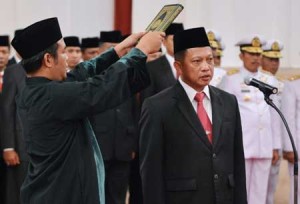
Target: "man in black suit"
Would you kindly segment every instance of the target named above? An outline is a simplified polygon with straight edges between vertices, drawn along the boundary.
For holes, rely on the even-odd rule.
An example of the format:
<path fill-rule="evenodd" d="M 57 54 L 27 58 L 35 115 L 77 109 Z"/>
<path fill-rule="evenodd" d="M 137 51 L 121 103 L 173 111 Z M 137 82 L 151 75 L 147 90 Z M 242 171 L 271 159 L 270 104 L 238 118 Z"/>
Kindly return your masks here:
<path fill-rule="evenodd" d="M 9 58 L 10 51 L 9 36 L 5 35 L 4 36 L 0 36 L 0 108 L 2 105 L 2 90 L 3 78 L 4 72 L 7 66 Z M 5 174 L 6 166 L 4 162 L 2 152 L 0 155 L 0 189 L 5 189 L 4 188 L 5 184 L 4 182 L 5 178 Z M 0 203 L 3 203 L 4 197 L 4 191 L 2 190 L 0 192 Z M 0 126 L 0 130 L 1 130 L 4 128 L 4 127 L 1 120 Z M 1 141 L 2 135 L 1 131 L 0 132 L 0 147 L 1 145 Z"/>
<path fill-rule="evenodd" d="M 164 48 L 165 46 L 166 53 L 160 57 L 154 60 L 147 63 L 147 69 L 150 75 L 151 83 L 149 87 L 144 90 L 140 93 L 140 101 L 141 103 L 147 98 L 175 84 L 177 76 L 175 68 L 173 65 L 174 60 L 173 43 L 173 38 L 175 33 L 183 30 L 183 23 L 173 23 L 165 30 L 166 36 L 163 42 Z M 140 177 L 139 170 L 139 155 L 137 152 L 136 157 L 132 162 L 130 173 L 130 183 L 129 187 L 130 193 L 130 204 L 142 204 L 142 194 Z"/>
<path fill-rule="evenodd" d="M 23 68 L 20 64 L 15 64 L 6 68 L 3 79 L 2 104 L 1 109 L 2 132 L 1 143 L 1 149 L 6 166 L 5 186 L 4 189 L 5 195 L 5 199 L 4 203 L 11 204 L 20 204 L 20 188 L 23 181 L 27 172 L 28 164 L 28 157 L 25 151 L 25 147 L 20 120 L 17 113 L 16 108 L 16 104 L 15 99 L 25 85 L 25 80 L 26 74 Z"/>
<path fill-rule="evenodd" d="M 14 53 L 16 54 L 11 58 L 9 60 L 7 66 L 8 66 L 19 63 L 21 61 L 21 57 L 18 53 Z M 15 29 L 14 36 L 15 36 L 19 35 L 22 31 L 22 29 L 17 29 L 16 31 Z"/>
<path fill-rule="evenodd" d="M 176 82 L 177 75 L 175 67 L 173 65 L 174 61 L 173 42 L 173 38 L 175 33 L 181 31 L 183 31 L 183 24 L 181 23 L 173 23 L 167 28 L 166 32 L 166 36 L 163 42 L 166 52 L 166 54 L 162 56 L 157 59 L 152 61 L 147 64 L 147 69 L 149 73 L 151 81 L 151 85 L 143 91 L 141 93 L 141 99 L 142 101 L 151 96 L 175 84 Z"/>
<path fill-rule="evenodd" d="M 208 85 L 213 75 L 213 54 L 204 28 L 194 28 L 175 34 L 174 39 L 175 67 L 180 76 L 178 82 L 173 86 L 146 100 L 143 105 L 140 123 L 141 127 L 140 144 L 140 166 L 143 190 L 144 204 L 231 204 L 247 204 L 246 195 L 245 166 L 242 138 L 241 124 L 238 105 L 235 96 L 214 87 Z M 204 97 L 202 102 L 196 98 L 197 94 Z"/>

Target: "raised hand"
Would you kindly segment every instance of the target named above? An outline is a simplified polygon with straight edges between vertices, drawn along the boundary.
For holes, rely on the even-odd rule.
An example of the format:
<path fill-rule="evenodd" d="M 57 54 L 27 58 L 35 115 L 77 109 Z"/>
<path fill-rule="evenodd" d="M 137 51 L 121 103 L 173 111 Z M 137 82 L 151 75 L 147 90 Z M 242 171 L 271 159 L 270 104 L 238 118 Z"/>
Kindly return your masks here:
<path fill-rule="evenodd" d="M 121 57 L 126 54 L 129 50 L 135 46 L 140 38 L 145 35 L 146 32 L 138 32 L 140 33 L 136 33 L 132 34 L 125 39 L 117 45 L 116 44 L 115 48 L 114 48 L 119 57 Z"/>
<path fill-rule="evenodd" d="M 142 37 L 136 46 L 136 48 L 140 49 L 143 52 L 147 55 L 150 54 L 157 52 L 160 49 L 161 45 L 162 42 L 165 36 L 165 33 L 163 32 L 148 32 Z"/>

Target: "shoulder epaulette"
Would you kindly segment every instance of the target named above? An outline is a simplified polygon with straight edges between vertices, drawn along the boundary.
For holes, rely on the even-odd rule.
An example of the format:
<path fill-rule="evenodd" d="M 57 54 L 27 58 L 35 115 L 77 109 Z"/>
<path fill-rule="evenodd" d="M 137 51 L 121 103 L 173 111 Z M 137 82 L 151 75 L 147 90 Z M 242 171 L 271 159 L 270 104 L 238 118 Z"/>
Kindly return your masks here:
<path fill-rule="evenodd" d="M 272 76 L 274 75 L 268 71 L 264 70 L 261 68 L 260 67 L 259 71 L 267 75 Z"/>
<path fill-rule="evenodd" d="M 240 72 L 240 69 L 236 68 L 232 68 L 228 70 L 227 71 L 227 75 L 230 75 L 228 76 L 236 74 Z"/>
<path fill-rule="evenodd" d="M 300 79 L 300 74 L 296 75 L 295 75 L 288 78 L 289 81 L 293 81 L 299 79 Z"/>
<path fill-rule="evenodd" d="M 281 76 L 276 76 L 276 79 L 279 81 L 285 81 L 287 79 L 285 77 Z"/>

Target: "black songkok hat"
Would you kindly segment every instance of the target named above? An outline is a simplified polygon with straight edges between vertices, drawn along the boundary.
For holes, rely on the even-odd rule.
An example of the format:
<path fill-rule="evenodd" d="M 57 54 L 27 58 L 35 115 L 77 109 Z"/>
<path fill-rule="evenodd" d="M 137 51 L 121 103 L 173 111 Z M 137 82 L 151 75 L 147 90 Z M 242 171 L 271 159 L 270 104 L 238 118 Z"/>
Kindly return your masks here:
<path fill-rule="evenodd" d="M 7 35 L 3 35 L 5 36 L 0 36 L 0 46 L 9 46 L 9 36 Z"/>
<path fill-rule="evenodd" d="M 181 23 L 172 23 L 166 30 L 166 32 L 165 30 L 166 35 L 174 35 L 176 33 L 184 30 L 183 24 Z"/>
<path fill-rule="evenodd" d="M 117 30 L 113 30 L 115 31 L 101 31 L 100 34 L 100 42 L 107 42 L 114 43 L 118 43 L 122 41 L 122 36 L 121 31 Z"/>
<path fill-rule="evenodd" d="M 204 27 L 197 27 L 199 28 L 194 28 L 186 30 L 179 32 L 174 35 L 174 53 L 177 53 L 184 50 L 191 48 L 199 47 L 203 47 L 210 46 L 210 44 L 205 30 Z"/>
<path fill-rule="evenodd" d="M 122 40 L 124 40 L 132 34 L 124 34 L 126 35 L 122 35 Z"/>
<path fill-rule="evenodd" d="M 58 41 L 62 38 L 62 36 L 60 28 L 58 21 L 59 20 L 55 17 L 56 18 L 51 18 L 40 21 L 33 24 L 24 29 L 20 34 L 15 36 L 11 43 L 15 50 L 20 54 L 23 59 L 27 59 L 45 50 Z"/>
<path fill-rule="evenodd" d="M 68 37 L 64 37 L 64 41 L 66 45 L 66 47 L 80 47 L 80 45 L 79 38 L 76 36 L 66 36 Z"/>
<path fill-rule="evenodd" d="M 99 39 L 98 37 L 95 37 L 91 38 L 82 38 L 81 44 L 81 48 L 95 48 L 99 47 Z"/>

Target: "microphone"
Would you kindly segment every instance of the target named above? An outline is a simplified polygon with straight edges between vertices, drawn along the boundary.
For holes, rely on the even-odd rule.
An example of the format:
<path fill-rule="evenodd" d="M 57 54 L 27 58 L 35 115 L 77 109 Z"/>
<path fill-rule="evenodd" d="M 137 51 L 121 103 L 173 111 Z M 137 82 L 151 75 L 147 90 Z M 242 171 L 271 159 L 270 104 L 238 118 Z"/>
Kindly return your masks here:
<path fill-rule="evenodd" d="M 278 93 L 278 89 L 277 88 L 263 82 L 251 77 L 246 77 L 244 80 L 244 82 L 246 85 L 253 86 L 259 89 L 260 91 L 269 96 L 270 94 L 274 94 Z"/>

